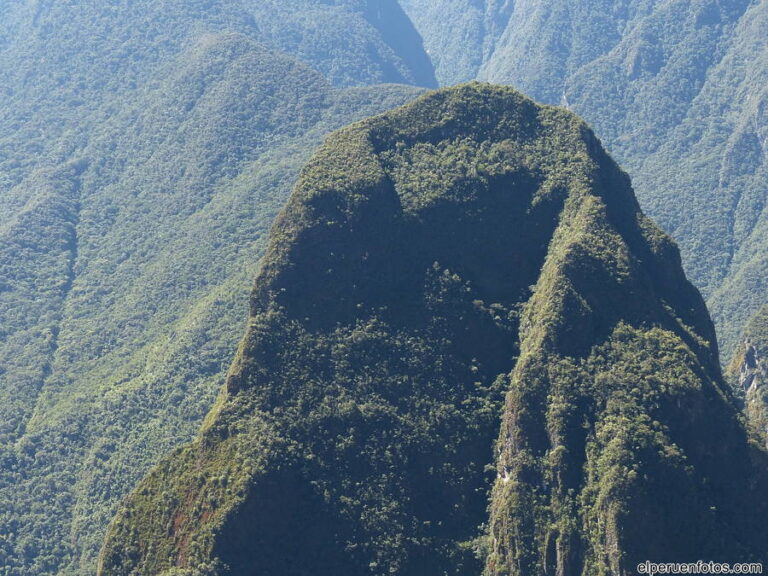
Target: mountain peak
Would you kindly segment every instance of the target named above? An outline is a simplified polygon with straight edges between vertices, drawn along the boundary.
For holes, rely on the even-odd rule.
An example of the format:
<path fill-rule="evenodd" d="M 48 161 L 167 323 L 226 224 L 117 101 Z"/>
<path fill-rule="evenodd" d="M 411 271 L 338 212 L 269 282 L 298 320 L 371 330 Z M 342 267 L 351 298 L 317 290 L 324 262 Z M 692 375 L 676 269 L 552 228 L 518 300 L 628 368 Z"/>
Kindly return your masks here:
<path fill-rule="evenodd" d="M 629 572 L 642 559 L 693 558 L 703 550 L 749 558 L 763 555 L 760 506 L 745 506 L 762 477 L 751 469 L 765 455 L 752 453 L 718 366 L 714 330 L 701 298 L 684 276 L 676 246 L 640 212 L 629 181 L 583 122 L 566 110 L 538 105 L 509 88 L 474 83 L 430 93 L 399 109 L 349 126 L 328 138 L 303 171 L 289 203 L 276 221 L 252 297 L 249 325 L 224 390 L 196 442 L 169 457 L 138 488 L 113 523 L 101 557 L 101 575 L 154 574 L 192 569 L 211 574 L 478 574 L 580 574 L 586 571 Z M 740 472 L 737 490 L 723 473 L 724 466 Z"/>

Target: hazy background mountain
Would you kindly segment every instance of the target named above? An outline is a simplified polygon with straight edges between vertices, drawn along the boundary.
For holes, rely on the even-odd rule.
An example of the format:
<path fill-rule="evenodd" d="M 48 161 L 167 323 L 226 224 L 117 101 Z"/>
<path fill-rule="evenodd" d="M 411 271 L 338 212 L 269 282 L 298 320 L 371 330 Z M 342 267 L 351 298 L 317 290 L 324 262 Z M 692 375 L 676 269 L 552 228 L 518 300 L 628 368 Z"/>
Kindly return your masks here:
<path fill-rule="evenodd" d="M 621 164 L 631 173 L 642 207 L 680 243 L 687 272 L 706 297 L 716 322 L 725 359 L 731 356 L 739 333 L 750 316 L 765 302 L 767 272 L 766 181 L 768 123 L 766 119 L 768 63 L 768 3 L 762 1 L 717 2 L 713 0 L 631 1 L 491 0 L 403 0 L 402 4 L 422 34 L 442 84 L 475 78 L 510 84 L 541 101 L 567 106 L 585 117 Z"/>
<path fill-rule="evenodd" d="M 269 227 L 291 189 L 300 166 L 327 132 L 346 123 L 397 106 L 417 94 L 415 89 L 392 85 L 365 88 L 378 82 L 434 85 L 432 68 L 409 21 L 399 10 L 382 10 L 382 2 L 78 2 L 3 2 L 0 19 L 0 83 L 4 95 L 0 116 L 0 524 L 0 574 L 93 574 L 96 554 L 116 504 L 162 454 L 193 437 L 215 397 L 245 325 L 247 297 Z"/>

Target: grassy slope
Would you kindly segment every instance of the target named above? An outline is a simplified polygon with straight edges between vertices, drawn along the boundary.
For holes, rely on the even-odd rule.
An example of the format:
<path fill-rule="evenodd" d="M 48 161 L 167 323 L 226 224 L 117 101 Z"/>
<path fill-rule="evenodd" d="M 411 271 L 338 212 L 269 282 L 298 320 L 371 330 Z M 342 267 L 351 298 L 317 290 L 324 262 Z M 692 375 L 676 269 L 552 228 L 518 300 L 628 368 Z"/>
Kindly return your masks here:
<path fill-rule="evenodd" d="M 323 71 L 342 65 L 334 61 L 367 40 L 370 49 L 345 76 L 332 77 L 340 85 L 387 81 L 434 82 L 414 43 L 392 46 L 383 38 L 408 22 L 396 17 L 382 21 L 367 3 L 295 4 L 315 11 L 315 21 L 292 21 L 288 12 L 266 18 L 262 3 L 224 2 L 118 3 L 107 5 L 4 2 L 0 30 L 0 70 L 6 99 L 0 118 L 0 327 L 0 411 L 0 574 L 91 574 L 104 529 L 118 501 L 161 455 L 192 436 L 213 401 L 243 326 L 248 291 L 262 250 L 263 238 L 311 149 L 333 128 L 406 102 L 418 92 L 407 87 L 336 88 L 307 65 L 271 49 L 307 26 L 315 28 L 301 55 Z M 338 30 L 357 30 L 358 45 Z"/>
<path fill-rule="evenodd" d="M 676 246 L 640 212 L 628 180 L 581 121 L 566 111 L 538 106 L 511 90 L 475 84 L 431 94 L 401 109 L 340 131 L 308 162 L 288 206 L 275 225 L 252 298 L 250 322 L 225 388 L 196 442 L 170 456 L 143 481 L 113 522 L 102 556 L 101 574 L 373 574 L 478 574 L 484 561 L 487 574 L 590 573 L 629 571 L 644 558 L 691 560 L 704 549 L 727 558 L 765 558 L 763 517 L 766 455 L 749 445 L 734 402 L 720 375 L 713 327 L 699 293 L 685 280 Z M 489 518 L 486 505 L 493 470 L 496 476 Z"/>

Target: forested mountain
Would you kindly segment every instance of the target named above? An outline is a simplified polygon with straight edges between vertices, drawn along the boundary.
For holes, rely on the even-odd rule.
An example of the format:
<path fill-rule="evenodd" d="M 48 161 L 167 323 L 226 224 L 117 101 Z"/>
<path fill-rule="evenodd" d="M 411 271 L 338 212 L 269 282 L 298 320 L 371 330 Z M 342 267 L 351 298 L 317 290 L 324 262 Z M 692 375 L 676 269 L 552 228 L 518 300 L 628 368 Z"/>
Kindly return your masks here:
<path fill-rule="evenodd" d="M 668 2 L 588 0 L 484 0 L 403 0 L 403 5 L 422 34 L 441 82 L 450 83 L 475 78 L 509 84 L 540 101 L 567 106 L 584 117 L 619 161 L 632 175 L 641 204 L 650 216 L 679 241 L 686 270 L 707 299 L 716 322 L 725 358 L 729 358 L 747 319 L 765 303 L 768 229 L 766 203 L 768 116 L 768 2 L 755 0 L 720 2 L 713 0 L 673 0 Z"/>
<path fill-rule="evenodd" d="M 395 85 L 367 87 L 378 82 L 434 85 L 431 65 L 410 22 L 399 9 L 382 10 L 382 1 L 321 2 L 175 1 L 70 2 L 44 0 L 0 3 L 0 219 L 0 575 L 92 574 L 105 529 L 119 501 L 163 454 L 192 437 L 213 403 L 244 327 L 248 294 L 267 232 L 309 154 L 330 130 L 411 100 L 419 90 Z"/>
<path fill-rule="evenodd" d="M 676 245 L 641 213 L 629 181 L 583 122 L 564 109 L 539 106 L 511 89 L 475 84 L 433 92 L 395 111 L 345 128 L 330 137 L 304 168 L 289 203 L 274 225 L 252 296 L 249 326 L 225 385 L 196 442 L 172 454 L 141 483 L 112 524 L 100 562 L 102 576 L 137 574 L 434 575 L 626 574 L 644 559 L 698 561 L 703 551 L 723 561 L 766 561 L 768 454 L 749 442 L 733 397 L 720 372 L 714 329 L 699 292 L 685 279 Z"/>
<path fill-rule="evenodd" d="M 736 349 L 733 370 L 760 383 L 764 313 L 746 321 L 765 304 L 768 1 L 404 0 L 6 0 L 0 6 L 0 576 L 92 575 L 107 526 L 122 500 L 160 459 L 174 450 L 131 497 L 112 526 L 102 559 L 104 574 L 143 573 L 250 573 L 264 568 L 286 573 L 437 574 L 619 573 L 644 554 L 694 558 L 696 546 L 733 560 L 764 559 L 765 455 L 748 444 L 734 407 L 745 401 L 754 439 L 763 435 L 766 406 L 761 386 L 723 386 L 713 328 L 698 293 L 684 278 L 674 244 L 641 214 L 627 179 L 580 120 L 563 110 L 537 106 L 514 91 L 477 84 L 431 94 L 416 104 L 338 132 L 310 161 L 275 229 L 262 267 L 268 232 L 315 148 L 335 129 L 412 101 L 426 88 L 478 78 L 511 85 L 542 101 L 581 113 L 634 179 L 642 207 L 680 242 L 685 267 L 712 307 L 726 361 Z M 240 336 L 248 330 L 229 378 L 201 433 L 195 436 L 221 388 Z M 248 292 L 260 269 L 249 321 Z"/>

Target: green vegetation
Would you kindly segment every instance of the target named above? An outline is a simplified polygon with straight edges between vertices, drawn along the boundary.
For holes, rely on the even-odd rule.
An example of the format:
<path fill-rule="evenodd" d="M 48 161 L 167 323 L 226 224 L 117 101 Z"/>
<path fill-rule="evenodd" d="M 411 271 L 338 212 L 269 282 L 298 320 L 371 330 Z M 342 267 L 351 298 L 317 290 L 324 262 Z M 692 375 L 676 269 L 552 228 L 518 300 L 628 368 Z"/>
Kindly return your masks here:
<path fill-rule="evenodd" d="M 113 521 L 99 563 L 102 576 L 157 574 L 305 574 L 494 575 L 630 573 L 639 560 L 698 560 L 705 551 L 726 561 L 765 560 L 768 454 L 749 443 L 734 400 L 720 374 L 713 326 L 698 291 L 685 279 L 676 246 L 641 213 L 626 175 L 611 161 L 585 123 L 565 110 L 538 106 L 511 89 L 474 84 L 433 92 L 395 111 L 350 126 L 332 135 L 304 168 L 289 203 L 274 225 L 252 296 L 248 328 L 219 399 L 195 442 L 169 456 L 139 485 Z"/>
<path fill-rule="evenodd" d="M 768 4 L 743 0 L 726 3 L 694 0 L 651 2 L 644 0 L 520 0 L 513 2 L 450 0 L 404 0 L 403 5 L 423 36 L 441 84 L 476 78 L 511 85 L 541 102 L 567 106 L 585 118 L 632 177 L 643 209 L 680 243 L 684 265 L 694 284 L 701 289 L 712 311 L 725 360 L 729 360 L 748 319 L 764 305 L 768 272 L 765 188 L 768 166 L 766 151 L 768 55 L 765 30 L 768 25 Z"/>
<path fill-rule="evenodd" d="M 411 108 L 344 129 L 307 166 L 291 204 L 275 228 L 252 302 L 248 334 L 225 388 L 198 439 L 154 470 L 115 522 L 103 558 L 105 572 L 216 574 L 257 570 L 376 574 L 570 572 L 619 572 L 636 559 L 655 556 L 695 557 L 698 548 L 742 560 L 764 556 L 763 500 L 763 453 L 749 445 L 733 406 L 744 402 L 753 436 L 764 444 L 768 410 L 761 367 L 762 313 L 747 327 L 748 346 L 736 347 L 746 321 L 765 304 L 766 34 L 768 4 L 735 2 L 401 0 L 430 51 L 397 3 L 386 0 L 199 0 L 80 2 L 10 0 L 0 3 L 0 508 L 0 576 L 92 575 L 107 525 L 122 500 L 162 457 L 193 439 L 222 385 L 245 320 L 249 288 L 265 249 L 267 233 L 314 148 L 334 129 L 412 100 L 422 87 L 479 78 L 512 84 L 542 101 L 563 104 L 584 115 L 633 176 L 644 208 L 681 242 L 684 264 L 712 307 L 725 357 L 736 351 L 730 389 L 721 382 L 713 329 L 698 294 L 683 278 L 675 246 L 640 213 L 627 180 L 583 123 L 564 111 L 539 107 L 510 91 L 475 85 L 432 95 Z"/>
<path fill-rule="evenodd" d="M 93 574 L 104 532 L 119 502 L 163 455 L 191 440 L 213 403 L 245 325 L 248 296 L 267 233 L 312 149 L 334 128 L 410 101 L 419 90 L 395 85 L 368 87 L 369 82 L 434 82 L 425 54 L 418 51 L 411 25 L 400 13 L 381 18 L 372 2 L 293 2 L 294 12 L 313 16 L 304 20 L 263 2 L 207 1 L 135 2 L 12 2 L 0 5 L 0 81 L 3 98 L 0 126 L 0 575 Z M 312 41 L 286 52 L 296 34 Z"/>
<path fill-rule="evenodd" d="M 400 0 L 400 3 L 422 36 L 425 47 L 434 65 L 435 73 L 440 84 L 450 86 L 476 78 L 484 62 L 492 53 L 507 25 L 516 3 L 469 0 Z"/>

